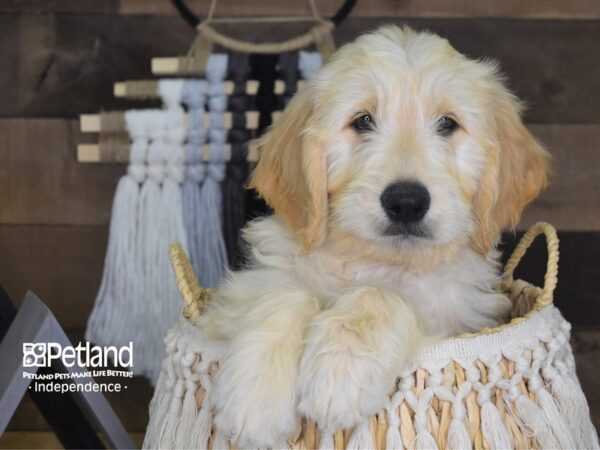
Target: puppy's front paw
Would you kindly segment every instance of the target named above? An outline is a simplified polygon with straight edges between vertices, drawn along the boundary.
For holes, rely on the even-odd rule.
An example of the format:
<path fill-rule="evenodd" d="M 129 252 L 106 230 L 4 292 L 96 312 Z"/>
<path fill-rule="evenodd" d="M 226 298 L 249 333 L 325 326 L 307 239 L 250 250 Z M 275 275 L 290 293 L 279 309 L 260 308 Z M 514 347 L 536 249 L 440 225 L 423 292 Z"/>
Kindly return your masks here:
<path fill-rule="evenodd" d="M 400 368 L 405 365 L 415 347 L 418 334 L 415 316 L 397 296 L 387 291 L 373 288 L 360 288 L 351 291 L 339 298 L 332 308 L 322 312 L 310 323 L 305 351 L 301 360 L 299 382 L 299 411 L 316 422 L 320 428 L 330 431 L 349 428 L 361 423 L 367 416 L 374 414 L 383 407 Z"/>
<path fill-rule="evenodd" d="M 213 383 L 209 398 L 210 404 L 216 409 L 215 424 L 217 429 L 240 448 L 276 448 L 294 433 L 299 425 L 300 418 L 296 408 L 296 397 L 294 389 L 283 373 L 275 371 L 267 374 L 257 367 L 250 364 L 237 365 L 231 361 L 224 361 Z"/>
<path fill-rule="evenodd" d="M 369 355 L 354 351 L 351 344 L 327 351 L 306 353 L 301 364 L 299 384 L 299 411 L 310 419 L 315 421 L 321 429 L 331 431 L 353 427 L 365 418 L 381 409 L 393 384 L 393 376 L 382 367 Z M 340 335 L 341 339 L 351 341 L 355 337 L 348 335 L 344 336 Z M 342 334 L 351 332 L 340 331 Z"/>

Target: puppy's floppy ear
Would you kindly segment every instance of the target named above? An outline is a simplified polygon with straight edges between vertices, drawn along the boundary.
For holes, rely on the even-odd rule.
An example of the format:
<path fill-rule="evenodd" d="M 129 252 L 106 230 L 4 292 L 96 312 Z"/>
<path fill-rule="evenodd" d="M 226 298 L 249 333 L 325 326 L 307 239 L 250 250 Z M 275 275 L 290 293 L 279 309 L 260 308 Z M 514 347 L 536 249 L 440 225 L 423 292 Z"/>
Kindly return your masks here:
<path fill-rule="evenodd" d="M 550 171 L 549 166 L 550 156 L 528 131 L 522 122 L 520 114 L 522 108 L 519 100 L 499 83 L 495 95 L 493 136 L 487 147 L 487 166 L 481 181 L 474 206 L 478 229 L 472 243 L 473 248 L 482 254 L 487 253 L 498 241 L 503 230 L 515 228 L 526 205 L 537 197 L 547 185 Z"/>
<path fill-rule="evenodd" d="M 322 244 L 326 236 L 328 206 L 326 158 L 319 140 L 310 131 L 311 118 L 314 110 L 312 90 L 310 86 L 306 88 L 294 97 L 272 128 L 255 143 L 259 152 L 259 161 L 250 181 L 250 187 L 257 189 L 260 194 L 274 210 L 278 214 L 284 217 L 289 227 L 301 236 L 304 251 L 308 252 Z"/>

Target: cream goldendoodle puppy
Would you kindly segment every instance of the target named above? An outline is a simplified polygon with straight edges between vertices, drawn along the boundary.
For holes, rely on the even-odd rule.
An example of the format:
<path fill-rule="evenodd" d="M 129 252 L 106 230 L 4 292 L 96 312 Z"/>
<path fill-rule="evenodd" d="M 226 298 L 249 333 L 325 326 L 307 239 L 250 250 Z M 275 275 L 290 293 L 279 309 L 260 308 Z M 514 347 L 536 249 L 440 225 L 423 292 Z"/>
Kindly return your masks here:
<path fill-rule="evenodd" d="M 279 447 L 298 427 L 302 414 L 326 430 L 349 428 L 381 409 L 399 373 L 425 338 L 446 336 L 496 325 L 505 319 L 510 308 L 509 300 L 494 290 L 499 280 L 498 252 L 494 249 L 502 229 L 515 225 L 525 205 L 546 185 L 548 155 L 521 123 L 519 101 L 506 89 L 494 63 L 467 59 L 441 37 L 388 25 L 341 48 L 289 105 L 275 125 L 257 144 L 261 158 L 250 182 L 275 210 L 275 215 L 252 222 L 244 231 L 252 261 L 246 270 L 230 273 L 198 323 L 206 335 L 230 341 L 209 398 L 216 412 L 216 426 L 240 447 Z"/>

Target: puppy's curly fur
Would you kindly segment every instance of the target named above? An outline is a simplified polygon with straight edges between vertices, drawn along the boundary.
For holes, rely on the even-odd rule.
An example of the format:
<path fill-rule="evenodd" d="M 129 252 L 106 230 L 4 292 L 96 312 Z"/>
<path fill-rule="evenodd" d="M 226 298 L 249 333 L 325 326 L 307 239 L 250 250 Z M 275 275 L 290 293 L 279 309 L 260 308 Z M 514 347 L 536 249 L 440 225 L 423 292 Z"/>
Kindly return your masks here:
<path fill-rule="evenodd" d="M 230 340 L 229 350 L 217 374 L 209 400 L 216 410 L 216 426 L 241 448 L 278 446 L 297 429 L 303 414 L 326 430 L 349 428 L 380 409 L 397 376 L 425 338 L 445 336 L 496 325 L 509 313 L 509 300 L 494 291 L 499 275 L 497 242 L 503 229 L 515 226 L 523 209 L 547 185 L 548 155 L 520 122 L 520 102 L 506 89 L 495 63 L 471 60 L 456 52 L 446 40 L 429 33 L 388 26 L 368 34 L 341 48 L 316 77 L 293 99 L 273 128 L 257 143 L 261 158 L 250 182 L 276 211 L 274 216 L 253 221 L 244 232 L 253 261 L 246 270 L 229 274 L 198 324 L 211 337 Z M 390 184 L 406 181 L 417 182 L 429 192 L 430 206 L 416 227 L 389 233 L 391 217 L 382 208 L 381 195 Z"/>

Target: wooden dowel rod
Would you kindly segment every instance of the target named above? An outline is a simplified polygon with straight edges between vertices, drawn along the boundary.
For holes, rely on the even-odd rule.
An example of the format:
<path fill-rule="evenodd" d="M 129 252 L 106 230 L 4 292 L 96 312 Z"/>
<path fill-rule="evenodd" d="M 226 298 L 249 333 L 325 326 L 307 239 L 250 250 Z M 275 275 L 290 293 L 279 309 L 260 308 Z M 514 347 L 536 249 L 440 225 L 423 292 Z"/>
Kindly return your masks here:
<path fill-rule="evenodd" d="M 114 83 L 113 88 L 113 93 L 115 97 L 120 98 L 148 99 L 159 98 L 158 86 L 159 80 L 135 80 L 133 81 L 123 81 Z M 247 80 L 245 94 L 252 95 L 256 95 L 260 83 L 256 80 Z M 275 80 L 274 93 L 279 96 L 285 92 L 285 83 L 281 80 Z M 224 82 L 225 95 L 232 95 L 235 88 L 235 82 L 228 80 Z M 301 89 L 307 81 L 300 79 L 297 83 L 297 90 Z"/>
<path fill-rule="evenodd" d="M 80 131 L 84 133 L 97 133 L 103 131 L 127 131 L 125 124 L 125 112 L 111 112 L 111 126 L 108 128 L 102 125 L 102 115 L 98 114 L 84 114 L 80 115 Z M 260 113 L 257 111 L 245 111 L 245 129 L 253 130 L 258 128 Z M 229 112 L 224 112 L 223 123 L 225 129 L 231 129 L 233 125 L 233 113 Z M 209 128 L 211 124 L 211 113 L 207 112 L 204 116 L 204 127 Z M 187 128 L 189 124 L 187 113 L 184 120 L 184 127 Z M 115 116 L 120 116 L 120 120 L 115 120 Z"/>
<path fill-rule="evenodd" d="M 79 163 L 129 163 L 129 145 L 125 144 L 121 144 L 110 146 L 102 146 L 95 144 L 79 144 L 77 147 L 77 159 Z M 202 152 L 202 159 L 207 162 L 210 161 L 210 145 L 206 144 L 198 148 L 198 152 Z M 256 150 L 253 146 L 249 146 L 247 161 L 254 162 L 258 160 L 258 154 Z M 226 145 L 225 161 L 231 160 L 231 145 Z"/>

